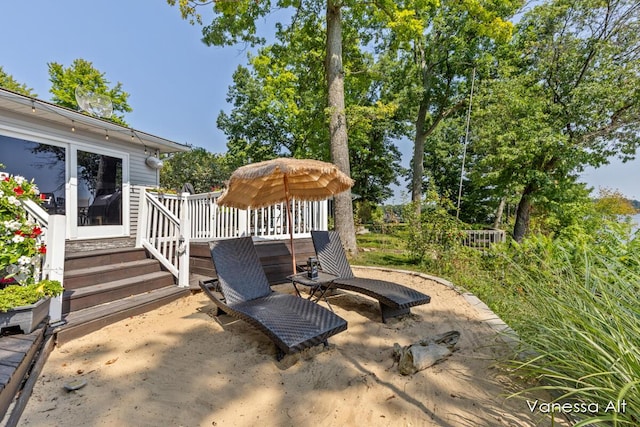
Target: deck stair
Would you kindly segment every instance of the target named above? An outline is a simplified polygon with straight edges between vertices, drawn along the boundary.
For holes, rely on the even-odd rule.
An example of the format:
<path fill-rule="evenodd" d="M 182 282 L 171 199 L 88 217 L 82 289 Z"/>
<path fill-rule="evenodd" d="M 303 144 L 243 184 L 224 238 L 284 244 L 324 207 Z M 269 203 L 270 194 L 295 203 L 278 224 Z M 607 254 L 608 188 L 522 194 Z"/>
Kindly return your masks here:
<path fill-rule="evenodd" d="M 67 253 L 65 259 L 64 287 L 62 314 L 64 324 L 54 327 L 53 332 L 59 345 L 131 316 L 137 315 L 152 310 L 189 294 L 191 290 L 177 287 L 172 274 L 162 269 L 158 261 L 150 258 L 143 248 L 114 248 Z"/>

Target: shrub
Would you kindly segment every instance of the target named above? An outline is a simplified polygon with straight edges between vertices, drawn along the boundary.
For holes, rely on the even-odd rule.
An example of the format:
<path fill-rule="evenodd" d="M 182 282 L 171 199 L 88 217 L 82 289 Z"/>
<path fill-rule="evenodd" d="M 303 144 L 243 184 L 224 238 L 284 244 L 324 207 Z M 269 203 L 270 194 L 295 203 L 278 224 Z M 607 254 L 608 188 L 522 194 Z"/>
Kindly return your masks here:
<path fill-rule="evenodd" d="M 42 231 L 34 222 L 29 219 L 22 203 L 28 199 L 37 201 L 39 193 L 37 186 L 33 183 L 20 176 L 12 176 L 2 173 L 0 177 L 0 311 L 5 311 L 21 306 L 33 304 L 43 297 L 59 295 L 63 290 L 60 282 L 53 280 L 43 280 L 36 283 L 36 278 L 43 256 L 46 252 L 46 246 L 39 241 Z"/>
<path fill-rule="evenodd" d="M 6 174 L 0 174 L 0 283 L 10 283 L 17 282 L 21 284 L 30 284 L 34 283 L 35 274 L 40 265 L 42 257 L 46 251 L 45 246 L 39 242 L 42 230 L 32 221 L 28 218 L 26 212 L 22 206 L 22 202 L 27 199 L 37 200 L 39 192 L 36 185 L 20 176 L 10 176 Z"/>
<path fill-rule="evenodd" d="M 429 260 L 446 262 L 459 248 L 461 244 L 463 224 L 448 212 L 455 210 L 452 203 L 448 198 L 438 196 L 434 191 L 430 191 L 422 205 L 418 216 L 415 202 L 406 205 L 404 214 L 409 226 L 409 234 L 407 242 L 407 248 L 411 256 L 416 260 L 422 262 L 429 262 Z"/>
<path fill-rule="evenodd" d="M 601 254 L 602 248 L 594 250 L 556 242 L 550 251 L 543 252 L 533 260 L 536 268 L 514 267 L 513 281 L 518 280 L 528 303 L 535 309 L 535 316 L 524 316 L 510 325 L 520 334 L 525 354 L 536 355 L 525 360 L 511 361 L 517 371 L 537 380 L 539 384 L 532 389 L 545 389 L 554 393 L 557 402 L 566 402 L 585 405 L 592 404 L 591 408 L 599 408 L 597 412 L 584 411 L 572 414 L 580 421 L 578 425 L 600 422 L 606 422 L 615 425 L 638 425 L 640 421 L 640 313 L 639 309 L 640 279 L 637 269 L 629 268 L 628 264 L 619 258 Z M 608 409 L 611 403 L 625 402 L 624 413 Z M 627 256 L 634 258 L 632 265 L 638 265 L 640 255 L 636 252 Z"/>

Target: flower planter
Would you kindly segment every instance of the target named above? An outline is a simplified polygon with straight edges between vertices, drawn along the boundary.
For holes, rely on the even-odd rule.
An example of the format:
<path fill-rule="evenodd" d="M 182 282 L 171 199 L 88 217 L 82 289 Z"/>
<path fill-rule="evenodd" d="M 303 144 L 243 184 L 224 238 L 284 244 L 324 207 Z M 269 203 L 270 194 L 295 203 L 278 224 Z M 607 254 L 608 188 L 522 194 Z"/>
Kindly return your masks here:
<path fill-rule="evenodd" d="M 3 329 L 8 327 L 19 326 L 25 335 L 33 332 L 44 319 L 48 316 L 51 297 L 46 297 L 33 304 L 24 306 L 16 307 L 6 312 L 0 312 L 0 328 Z"/>

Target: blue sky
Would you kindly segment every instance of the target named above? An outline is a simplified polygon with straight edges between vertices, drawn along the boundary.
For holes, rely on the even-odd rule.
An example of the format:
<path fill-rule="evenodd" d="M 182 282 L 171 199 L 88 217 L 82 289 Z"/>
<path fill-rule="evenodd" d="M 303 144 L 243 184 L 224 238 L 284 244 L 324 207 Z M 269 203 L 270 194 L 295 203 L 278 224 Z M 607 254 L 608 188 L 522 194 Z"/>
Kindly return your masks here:
<path fill-rule="evenodd" d="M 228 112 L 232 109 L 225 99 L 234 71 L 239 64 L 246 64 L 246 51 L 243 46 L 225 47 L 208 47 L 201 42 L 201 29 L 182 20 L 176 7 L 171 7 L 163 0 L 48 0 L 8 1 L 0 1 L 0 41 L 0 65 L 18 81 L 34 89 L 40 99 L 50 100 L 47 62 L 57 62 L 67 67 L 77 58 L 88 60 L 113 84 L 121 81 L 124 90 L 130 94 L 129 103 L 134 111 L 126 115 L 126 120 L 133 128 L 182 143 L 204 148 L 220 154 L 226 150 L 226 137 L 216 126 L 216 119 L 221 109 Z M 618 162 L 604 168 L 586 171 L 582 178 L 591 186 L 618 189 L 628 197 L 640 200 L 640 160 L 624 165 Z M 402 140 L 398 145 L 403 155 L 403 165 L 408 166 L 411 154 L 411 142 Z M 400 202 L 402 198 L 399 188 L 394 201 Z"/>

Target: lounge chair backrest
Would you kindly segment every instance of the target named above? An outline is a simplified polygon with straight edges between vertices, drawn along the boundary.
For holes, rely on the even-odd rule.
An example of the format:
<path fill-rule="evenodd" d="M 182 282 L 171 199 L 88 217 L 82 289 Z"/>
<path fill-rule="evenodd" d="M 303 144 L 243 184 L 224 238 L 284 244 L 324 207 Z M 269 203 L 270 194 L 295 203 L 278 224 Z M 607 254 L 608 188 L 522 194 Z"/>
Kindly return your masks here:
<path fill-rule="evenodd" d="M 227 304 L 232 304 L 247 301 L 266 296 L 272 292 L 255 248 L 251 237 L 238 238 L 221 240 L 210 242 L 211 254 L 221 288 Z"/>
<path fill-rule="evenodd" d="M 314 246 L 320 265 L 323 271 L 341 278 L 353 278 L 354 276 L 345 254 L 339 234 L 335 231 L 311 231 Z"/>

